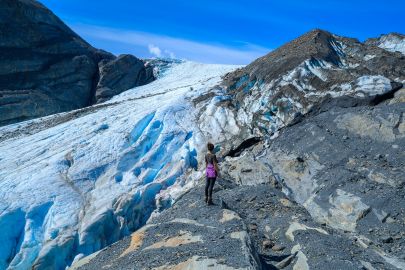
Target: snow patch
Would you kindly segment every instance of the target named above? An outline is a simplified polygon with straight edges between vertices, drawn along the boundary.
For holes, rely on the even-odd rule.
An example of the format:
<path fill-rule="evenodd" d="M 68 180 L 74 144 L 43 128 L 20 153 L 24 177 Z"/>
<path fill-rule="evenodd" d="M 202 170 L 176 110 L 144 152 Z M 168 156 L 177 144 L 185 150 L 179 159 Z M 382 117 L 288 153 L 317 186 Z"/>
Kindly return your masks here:
<path fill-rule="evenodd" d="M 365 55 L 363 59 L 366 61 L 368 61 L 375 58 L 377 56 L 375 55 Z"/>
<path fill-rule="evenodd" d="M 383 76 L 377 75 L 379 76 L 363 76 L 357 79 L 356 82 L 356 86 L 355 91 L 357 96 L 363 97 L 366 95 L 371 96 L 376 95 L 380 95 L 392 90 L 391 81 L 387 78 Z"/>
<path fill-rule="evenodd" d="M 382 37 L 379 42 L 378 47 L 385 49 L 392 52 L 399 52 L 405 55 L 405 38 L 401 38 L 400 36 L 394 35 L 386 35 Z"/>

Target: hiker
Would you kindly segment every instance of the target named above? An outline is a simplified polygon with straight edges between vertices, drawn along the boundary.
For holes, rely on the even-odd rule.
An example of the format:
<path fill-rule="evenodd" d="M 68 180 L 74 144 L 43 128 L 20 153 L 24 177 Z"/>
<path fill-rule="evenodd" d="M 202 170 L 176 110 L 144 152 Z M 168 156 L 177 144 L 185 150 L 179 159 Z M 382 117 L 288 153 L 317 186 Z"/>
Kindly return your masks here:
<path fill-rule="evenodd" d="M 211 205 L 213 204 L 212 199 L 212 193 L 215 182 L 218 175 L 219 174 L 218 163 L 216 156 L 213 151 L 214 151 L 214 146 L 210 141 L 207 145 L 208 152 L 205 156 L 206 168 L 206 176 L 205 197 L 205 201 L 207 205 Z"/>

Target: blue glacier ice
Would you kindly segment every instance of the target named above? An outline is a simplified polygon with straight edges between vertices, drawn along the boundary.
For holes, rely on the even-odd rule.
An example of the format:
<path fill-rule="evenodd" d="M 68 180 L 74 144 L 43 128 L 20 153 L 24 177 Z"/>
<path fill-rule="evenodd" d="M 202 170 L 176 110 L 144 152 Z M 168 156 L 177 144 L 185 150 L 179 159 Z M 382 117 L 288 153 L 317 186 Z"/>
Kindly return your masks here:
<path fill-rule="evenodd" d="M 42 119 L 36 119 L 0 128 L 0 134 L 18 134 L 0 142 L 0 269 L 29 269 L 33 266 L 38 269 L 65 269 L 73 260 L 94 252 L 126 236 L 144 224 L 152 214 L 167 207 L 187 188 L 192 186 L 201 175 L 198 164 L 201 159 L 200 153 L 209 138 L 202 130 L 208 129 L 199 119 L 199 109 L 191 102 L 194 98 L 210 91 L 221 81 L 222 76 L 238 67 L 232 66 L 202 64 L 182 61 L 165 65 L 157 80 L 147 85 L 128 90 L 107 102 L 105 107 L 74 118 L 58 124 L 56 120 L 70 113 L 65 113 L 46 117 L 56 123 L 28 132 L 21 132 L 41 124 Z M 217 112 L 214 118 L 223 124 L 230 113 L 222 110 Z M 218 95 L 214 105 L 231 97 Z"/>

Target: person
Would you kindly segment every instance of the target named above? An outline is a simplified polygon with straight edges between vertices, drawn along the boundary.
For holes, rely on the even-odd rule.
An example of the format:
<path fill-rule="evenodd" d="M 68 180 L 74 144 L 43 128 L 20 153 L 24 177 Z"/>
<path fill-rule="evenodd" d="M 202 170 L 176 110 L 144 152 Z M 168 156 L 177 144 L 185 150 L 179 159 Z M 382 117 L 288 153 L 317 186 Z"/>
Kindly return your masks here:
<path fill-rule="evenodd" d="M 205 196 L 205 201 L 207 205 L 211 205 L 213 204 L 212 199 L 212 193 L 215 182 L 219 174 L 218 161 L 216 156 L 213 151 L 214 151 L 214 146 L 210 141 L 207 145 L 208 152 L 205 156 L 206 168 L 206 175 Z"/>

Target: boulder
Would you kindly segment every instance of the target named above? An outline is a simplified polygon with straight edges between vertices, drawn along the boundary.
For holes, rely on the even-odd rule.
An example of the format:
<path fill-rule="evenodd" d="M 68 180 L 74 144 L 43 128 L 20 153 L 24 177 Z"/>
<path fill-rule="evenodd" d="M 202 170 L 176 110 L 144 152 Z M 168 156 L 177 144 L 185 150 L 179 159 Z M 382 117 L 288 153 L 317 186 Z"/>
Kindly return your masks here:
<path fill-rule="evenodd" d="M 113 96 L 131 88 L 134 87 L 146 84 L 154 80 L 153 69 L 149 64 L 146 68 L 145 63 L 141 60 L 131 55 L 126 54 L 122 55 L 111 61 L 101 61 L 99 67 L 100 78 L 98 82 L 95 97 L 97 103 L 99 103 L 109 99 Z"/>

